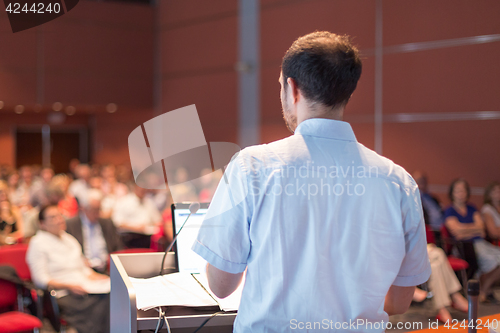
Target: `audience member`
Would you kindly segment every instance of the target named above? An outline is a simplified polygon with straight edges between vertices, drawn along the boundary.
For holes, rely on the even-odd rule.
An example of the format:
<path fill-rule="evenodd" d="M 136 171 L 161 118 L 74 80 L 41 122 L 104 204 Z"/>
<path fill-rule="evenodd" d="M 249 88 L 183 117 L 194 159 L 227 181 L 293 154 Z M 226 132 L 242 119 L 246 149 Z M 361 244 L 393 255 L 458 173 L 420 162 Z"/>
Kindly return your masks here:
<path fill-rule="evenodd" d="M 491 183 L 486 187 L 484 195 L 484 204 L 481 210 L 482 216 L 485 223 L 486 228 L 489 238 L 493 240 L 500 240 L 500 183 L 495 181 Z"/>
<path fill-rule="evenodd" d="M 30 200 L 30 205 L 33 207 L 37 207 L 45 206 L 49 204 L 46 191 L 51 181 L 54 176 L 54 172 L 52 168 L 46 167 L 41 170 L 40 175 L 40 179 L 33 184 L 32 194 Z"/>
<path fill-rule="evenodd" d="M 470 188 L 467 182 L 463 179 L 457 179 L 452 182 L 449 191 L 449 197 L 452 203 L 445 211 L 445 225 L 455 239 L 459 241 L 468 241 L 472 242 L 477 261 L 479 268 L 480 282 L 481 286 L 480 295 L 480 300 L 483 302 L 494 299 L 491 293 L 491 288 L 496 281 L 500 280 L 500 249 L 485 240 L 484 224 L 480 214 L 474 206 L 467 203 L 470 196 Z M 469 262 L 470 258 L 463 258 Z"/>
<path fill-rule="evenodd" d="M 134 191 L 121 198 L 117 199 L 116 205 L 113 210 L 112 219 L 116 226 L 119 228 L 124 246 L 128 248 L 149 248 L 151 241 L 151 235 L 155 234 L 161 223 L 161 217 L 160 213 L 151 199 L 146 197 L 147 190 L 135 185 Z"/>
<path fill-rule="evenodd" d="M 19 207 L 24 206 L 29 204 L 32 193 L 33 178 L 33 174 L 30 166 L 24 166 L 20 168 L 20 180 L 15 191 L 11 195 L 10 199 L 13 204 Z"/>
<path fill-rule="evenodd" d="M 15 171 L 7 178 L 8 192 L 9 199 L 12 203 L 12 199 L 19 183 L 19 173 L 16 171 Z"/>
<path fill-rule="evenodd" d="M 203 202 L 205 203 L 211 201 L 216 189 L 222 175 L 222 171 L 218 170 L 214 172 L 210 169 L 203 169 L 200 174 L 199 180 L 197 184 L 199 188 L 198 192 L 199 202 Z"/>
<path fill-rule="evenodd" d="M 90 167 L 86 164 L 81 164 L 77 166 L 76 171 L 77 179 L 72 182 L 69 186 L 68 191 L 73 197 L 75 197 L 79 204 L 82 204 L 82 202 L 87 196 L 87 192 L 90 187 L 89 183 L 91 176 L 91 171 Z"/>
<path fill-rule="evenodd" d="M 162 228 L 159 228 L 157 233 L 152 235 L 151 244 L 151 248 L 156 251 L 164 252 L 168 245 L 172 242 L 174 235 L 172 223 L 172 214 L 171 210 L 172 198 L 169 193 L 167 196 L 167 201 L 166 206 L 161 215 L 162 219 Z"/>
<path fill-rule="evenodd" d="M 35 206 L 37 207 L 32 207 L 23 211 L 22 213 L 22 217 L 24 224 L 24 235 L 25 241 L 27 241 L 33 236 L 34 236 L 39 229 L 39 222 L 38 218 L 40 210 L 40 206 Z M 48 201 L 49 203 L 50 205 L 50 201 Z"/>
<path fill-rule="evenodd" d="M 196 193 L 196 189 L 193 184 L 194 183 L 189 181 L 190 178 L 187 169 L 183 167 L 179 167 L 175 172 L 175 178 L 173 182 L 169 183 L 169 187 L 172 194 L 173 199 L 177 202 L 190 202 L 197 201 L 198 197 Z"/>
<path fill-rule="evenodd" d="M 40 229 L 30 242 L 26 257 L 33 281 L 39 288 L 55 290 L 58 304 L 63 318 L 80 333 L 99 332 L 105 333 L 109 332 L 109 316 L 110 312 L 109 295 L 109 277 L 95 272 L 86 265 L 82 253 L 81 246 L 75 238 L 65 232 L 66 223 L 57 206 L 53 205 L 41 209 L 39 217 L 40 223 Z"/>
<path fill-rule="evenodd" d="M 47 196 L 50 203 L 57 204 L 61 212 L 65 218 L 71 218 L 75 216 L 78 212 L 78 203 L 74 196 L 68 191 L 70 184 L 70 179 L 67 175 L 63 174 L 59 174 L 54 176 L 48 188 L 47 192 Z"/>
<path fill-rule="evenodd" d="M 7 180 L 9 176 L 13 171 L 13 169 L 10 165 L 6 164 L 2 164 L 1 166 L 0 164 L 0 180 L 2 180 L 7 181 Z"/>
<path fill-rule="evenodd" d="M 68 176 L 73 180 L 77 179 L 76 172 L 78 165 L 80 165 L 80 161 L 76 158 L 74 158 L 70 160 L 68 167 L 69 167 L 69 171 Z"/>
<path fill-rule="evenodd" d="M 110 218 L 113 210 L 113 208 L 116 203 L 116 199 L 125 196 L 129 191 L 127 185 L 119 182 L 116 177 L 116 169 L 114 165 L 109 164 L 102 167 L 101 173 L 102 181 L 101 189 L 104 196 L 101 205 L 101 218 Z"/>
<path fill-rule="evenodd" d="M 435 232 L 439 232 L 444 222 L 443 213 L 439 200 L 428 191 L 428 180 L 426 174 L 420 171 L 415 171 L 413 177 L 418 185 L 421 197 L 422 205 L 424 212 L 424 217 L 426 222 L 431 228 Z M 436 236 L 440 236 L 437 233 Z"/>
<path fill-rule="evenodd" d="M 6 182 L 0 179 L 0 245 L 13 244 L 20 240 L 24 237 L 24 225 L 21 214 L 18 208 L 10 203 L 8 196 L 8 186 Z"/>
<path fill-rule="evenodd" d="M 132 171 L 130 165 L 125 165 L 121 164 L 123 165 L 118 165 L 116 168 L 116 178 L 118 182 L 126 185 L 129 191 L 133 189 L 135 182 L 134 184 L 134 179 L 132 173 Z"/>
<path fill-rule="evenodd" d="M 433 295 L 432 299 L 435 310 L 438 310 L 436 318 L 443 322 L 451 322 L 452 318 L 450 313 L 446 307 L 451 305 L 460 311 L 468 313 L 468 305 L 467 301 L 460 293 L 462 287 L 450 265 L 447 257 L 443 250 L 434 244 L 428 244 L 427 249 L 432 270 L 428 283 L 429 290 Z M 417 288 L 414 295 L 414 300 L 419 302 L 424 300 L 427 296 L 427 292 Z"/>
<path fill-rule="evenodd" d="M 115 226 L 110 219 L 103 219 L 99 217 L 102 198 L 101 191 L 94 189 L 88 190 L 88 198 L 84 200 L 84 205 L 80 207 L 80 211 L 77 216 L 66 221 L 68 233 L 77 239 L 81 246 L 84 254 L 90 267 L 99 272 L 104 272 L 106 271 L 110 253 L 121 249 L 121 242 Z"/>

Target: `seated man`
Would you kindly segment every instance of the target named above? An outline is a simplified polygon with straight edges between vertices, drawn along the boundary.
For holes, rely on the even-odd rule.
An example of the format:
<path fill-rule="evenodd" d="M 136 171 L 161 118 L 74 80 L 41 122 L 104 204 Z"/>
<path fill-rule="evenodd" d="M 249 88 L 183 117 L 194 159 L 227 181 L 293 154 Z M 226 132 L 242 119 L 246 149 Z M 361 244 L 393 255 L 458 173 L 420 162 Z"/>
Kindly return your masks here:
<path fill-rule="evenodd" d="M 87 199 L 83 202 L 79 213 L 77 216 L 66 221 L 68 233 L 77 239 L 81 246 L 84 254 L 87 259 L 89 266 L 98 272 L 105 272 L 109 258 L 109 254 L 120 249 L 121 249 L 121 241 L 115 226 L 111 220 L 99 218 L 102 198 L 102 194 L 99 190 L 91 189 L 88 193 Z"/>
<path fill-rule="evenodd" d="M 151 235 L 155 234 L 161 224 L 161 215 L 154 203 L 151 199 L 146 196 L 147 191 L 135 184 L 134 191 L 117 200 L 113 211 L 112 218 L 120 233 L 123 244 L 127 248 L 150 248 L 151 239 Z"/>
<path fill-rule="evenodd" d="M 110 308 L 109 299 L 110 284 L 109 277 L 95 272 L 85 264 L 85 260 L 82 255 L 81 247 L 76 239 L 65 232 L 66 223 L 57 206 L 51 205 L 41 209 L 39 216 L 40 229 L 30 242 L 26 257 L 33 281 L 39 288 L 56 290 L 57 301 L 64 319 L 80 333 L 95 332 L 109 332 L 109 312 Z"/>

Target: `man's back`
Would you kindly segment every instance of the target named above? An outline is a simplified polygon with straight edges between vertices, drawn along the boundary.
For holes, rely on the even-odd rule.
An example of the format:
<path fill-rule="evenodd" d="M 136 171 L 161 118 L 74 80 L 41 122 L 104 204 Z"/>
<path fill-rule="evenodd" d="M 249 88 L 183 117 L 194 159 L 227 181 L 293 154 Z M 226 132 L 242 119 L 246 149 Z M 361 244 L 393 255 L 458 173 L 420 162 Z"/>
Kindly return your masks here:
<path fill-rule="evenodd" d="M 227 226 L 227 232 L 205 233 L 199 237 L 200 244 L 233 263 L 246 263 L 248 268 L 243 296 L 235 326 L 235 332 L 280 332 L 300 329 L 360 332 L 382 331 L 381 321 L 387 322 L 388 316 L 383 310 L 385 297 L 391 285 L 411 286 L 419 283 L 428 273 L 428 264 L 424 242 L 413 246 L 412 237 L 424 235 L 418 190 L 411 177 L 400 167 L 357 143 L 348 123 L 326 119 L 309 119 L 300 124 L 293 136 L 270 144 L 246 148 L 233 162 L 239 166 L 231 168 L 232 176 L 229 181 L 239 178 L 243 179 L 241 186 L 228 186 L 233 191 L 244 187 L 248 193 L 244 201 L 234 209 L 213 218 L 213 223 L 220 223 Z M 248 228 L 245 236 L 244 225 L 233 225 L 238 218 L 245 218 Z M 217 206 L 223 195 L 217 192 L 211 205 Z M 217 242 L 226 242 L 221 247 L 232 249 L 230 253 L 224 253 Z"/>

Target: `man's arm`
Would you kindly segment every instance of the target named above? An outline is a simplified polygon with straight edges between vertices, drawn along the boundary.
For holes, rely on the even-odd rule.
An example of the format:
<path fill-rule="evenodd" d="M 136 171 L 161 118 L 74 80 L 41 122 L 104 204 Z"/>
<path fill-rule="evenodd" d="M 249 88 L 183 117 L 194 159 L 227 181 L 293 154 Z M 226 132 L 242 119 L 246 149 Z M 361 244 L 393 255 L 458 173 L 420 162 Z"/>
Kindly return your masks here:
<path fill-rule="evenodd" d="M 63 289 L 68 290 L 75 294 L 81 295 L 85 295 L 87 294 L 86 290 L 79 285 L 77 284 L 73 284 L 65 283 L 55 280 L 50 280 L 47 284 L 47 289 L 52 289 L 56 290 Z"/>
<path fill-rule="evenodd" d="M 207 277 L 209 284 L 210 288 L 215 295 L 220 298 L 224 298 L 232 294 L 237 288 L 241 282 L 243 274 L 243 272 L 235 274 L 230 273 L 220 270 L 209 264 L 207 264 Z"/>
<path fill-rule="evenodd" d="M 389 290 L 385 298 L 384 311 L 389 315 L 403 314 L 407 311 L 411 303 L 415 290 L 415 286 L 411 287 L 401 287 L 392 285 Z"/>
<path fill-rule="evenodd" d="M 445 223 L 446 227 L 448 228 L 450 232 L 455 238 L 460 240 L 462 239 L 466 239 L 477 236 L 482 236 L 484 231 L 484 227 L 481 219 L 474 215 L 474 223 L 462 223 L 454 216 L 450 216 L 446 218 Z"/>
<path fill-rule="evenodd" d="M 500 238 L 500 227 L 496 227 L 493 216 L 488 212 L 484 212 L 482 216 L 484 221 L 485 226 L 489 237 L 493 238 L 491 239 L 496 239 Z"/>

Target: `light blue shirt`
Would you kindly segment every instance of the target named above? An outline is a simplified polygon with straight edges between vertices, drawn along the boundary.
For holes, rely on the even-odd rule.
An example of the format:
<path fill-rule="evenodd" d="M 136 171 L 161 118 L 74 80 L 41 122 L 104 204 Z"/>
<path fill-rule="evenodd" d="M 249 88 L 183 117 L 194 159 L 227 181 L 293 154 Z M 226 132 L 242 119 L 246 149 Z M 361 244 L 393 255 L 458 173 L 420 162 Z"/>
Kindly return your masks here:
<path fill-rule="evenodd" d="M 350 125 L 345 122 L 323 119 L 308 119 L 299 124 L 293 136 L 272 143 L 245 148 L 231 162 L 217 189 L 193 249 L 213 266 L 231 273 L 243 272 L 247 268 L 246 279 L 240 306 L 234 326 L 234 332 L 383 332 L 389 316 L 383 310 L 385 297 L 391 285 L 404 286 L 415 286 L 428 280 L 430 273 L 423 216 L 418 188 L 411 176 L 402 168 L 358 143 Z"/>
<path fill-rule="evenodd" d="M 80 214 L 80 218 L 82 222 L 83 246 L 84 254 L 88 261 L 91 267 L 99 269 L 104 269 L 107 263 L 108 257 L 107 245 L 103 234 L 101 226 L 98 222 L 92 224 L 85 214 L 81 212 Z"/>

